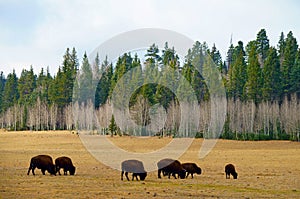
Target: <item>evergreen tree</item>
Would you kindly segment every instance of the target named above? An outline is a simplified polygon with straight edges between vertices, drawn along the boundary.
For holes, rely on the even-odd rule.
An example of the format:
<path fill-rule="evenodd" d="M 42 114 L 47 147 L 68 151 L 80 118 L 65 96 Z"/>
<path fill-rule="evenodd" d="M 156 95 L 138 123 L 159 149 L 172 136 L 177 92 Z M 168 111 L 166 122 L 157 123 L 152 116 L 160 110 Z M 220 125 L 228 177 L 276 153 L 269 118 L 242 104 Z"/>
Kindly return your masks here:
<path fill-rule="evenodd" d="M 21 104 L 26 104 L 30 103 L 34 104 L 35 103 L 35 99 L 34 96 L 32 96 L 34 89 L 35 91 L 36 85 L 36 76 L 33 71 L 33 69 L 31 66 L 30 71 L 28 71 L 25 69 L 23 69 L 20 77 L 18 81 L 18 85 L 19 97 L 20 97 L 19 100 Z M 30 102 L 30 99 L 34 100 Z"/>
<path fill-rule="evenodd" d="M 4 75 L 2 71 L 0 73 L 0 113 L 2 112 L 3 98 L 3 93 L 5 85 L 6 80 Z"/>
<path fill-rule="evenodd" d="M 278 44 L 277 48 L 278 47 L 279 58 L 280 62 L 280 66 L 282 66 L 283 61 L 284 57 L 284 52 L 286 43 L 285 40 L 284 34 L 282 31 L 280 37 Z"/>
<path fill-rule="evenodd" d="M 2 110 L 5 111 L 10 107 L 14 105 L 18 101 L 19 97 L 18 86 L 18 79 L 15 73 L 15 70 L 13 70 L 13 72 L 9 74 L 8 74 L 6 83 L 5 84 L 3 92 L 2 103 Z"/>
<path fill-rule="evenodd" d="M 238 41 L 238 46 L 235 47 L 233 55 L 233 61 L 232 65 L 229 69 L 229 78 L 227 87 L 228 91 L 228 95 L 229 97 L 233 97 L 235 99 L 239 98 L 242 99 L 243 95 L 243 91 L 247 78 L 246 66 L 245 59 L 245 53 L 242 41 Z"/>
<path fill-rule="evenodd" d="M 74 47 L 72 50 L 72 52 L 71 54 L 69 48 L 67 48 L 64 58 L 62 66 L 62 73 L 61 80 L 59 80 L 59 83 L 61 83 L 63 87 L 64 91 L 63 93 L 64 103 L 63 105 L 66 105 L 72 102 L 73 88 L 75 79 L 79 64 L 78 65 L 77 53 Z"/>
<path fill-rule="evenodd" d="M 36 93 L 37 91 L 39 98 L 40 96 L 41 101 L 47 102 L 48 105 L 50 103 L 49 98 L 49 90 L 52 79 L 51 75 L 48 67 L 46 72 L 45 74 L 43 67 L 37 79 Z"/>
<path fill-rule="evenodd" d="M 108 64 L 104 72 L 102 72 L 102 75 L 99 81 L 96 89 L 95 98 L 95 107 L 98 108 L 105 103 L 106 103 L 107 100 L 110 92 L 112 79 L 113 73 L 113 67 L 111 63 L 109 66 Z M 107 64 L 105 63 L 104 63 L 105 65 Z"/>
<path fill-rule="evenodd" d="M 299 99 L 300 97 L 300 48 L 297 52 L 296 59 L 294 66 L 292 67 L 290 76 L 291 78 L 291 93 L 296 93 Z"/>
<path fill-rule="evenodd" d="M 79 89 L 78 98 L 80 105 L 83 101 L 86 105 L 89 100 L 91 100 L 93 103 L 95 95 L 94 97 L 95 91 L 94 93 L 93 78 L 93 74 L 92 69 L 89 63 L 88 58 L 86 53 L 84 53 L 81 69 L 79 73 L 79 80 L 78 84 Z"/>
<path fill-rule="evenodd" d="M 146 60 L 146 62 L 150 64 L 154 64 L 160 62 L 161 60 L 161 58 L 159 54 L 159 50 L 157 45 L 153 44 L 148 48 L 150 49 L 147 49 L 147 53 L 145 54 Z"/>
<path fill-rule="evenodd" d="M 246 99 L 248 99 L 252 100 L 256 103 L 258 103 L 260 99 L 261 95 L 261 69 L 258 60 L 258 56 L 256 46 L 252 44 L 251 46 L 250 44 L 250 51 L 248 57 L 247 76 L 247 81 L 245 85 L 245 89 L 244 91 Z"/>
<path fill-rule="evenodd" d="M 269 47 L 269 39 L 267 38 L 266 31 L 265 29 L 261 29 L 257 35 L 256 42 L 257 47 L 257 51 L 259 58 L 259 62 L 262 68 L 264 66 L 264 62 L 267 56 L 267 54 Z"/>
<path fill-rule="evenodd" d="M 284 57 L 283 62 L 281 68 L 282 78 L 282 82 L 283 90 L 284 94 L 290 94 L 291 90 L 291 80 L 290 78 L 291 70 L 293 67 L 295 63 L 298 46 L 296 39 L 293 35 L 294 34 L 290 31 L 287 36 L 285 44 L 284 53 Z"/>
<path fill-rule="evenodd" d="M 281 95 L 282 90 L 281 86 L 280 69 L 280 63 L 279 58 L 277 54 L 277 52 L 275 48 L 271 47 L 269 50 L 268 55 L 265 61 L 265 65 L 263 69 L 263 87 L 262 89 L 263 99 L 267 101 L 279 100 Z"/>

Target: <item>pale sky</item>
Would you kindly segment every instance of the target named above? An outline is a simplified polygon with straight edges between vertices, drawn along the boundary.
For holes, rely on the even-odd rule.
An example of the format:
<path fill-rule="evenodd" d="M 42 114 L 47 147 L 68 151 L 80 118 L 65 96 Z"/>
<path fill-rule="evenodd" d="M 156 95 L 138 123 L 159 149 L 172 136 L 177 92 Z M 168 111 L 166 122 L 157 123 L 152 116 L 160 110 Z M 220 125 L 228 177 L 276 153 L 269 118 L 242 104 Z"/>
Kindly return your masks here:
<path fill-rule="evenodd" d="M 300 1 L 294 0 L 219 0 L 189 0 L 180 1 L 168 0 L 118 0 L 109 1 L 105 0 L 26 0 L 0 0 L 0 70 L 7 76 L 14 68 L 19 78 L 22 69 L 29 69 L 31 64 L 36 74 L 40 72 L 41 68 L 49 66 L 52 75 L 56 74 L 67 47 L 76 47 L 80 64 L 84 52 L 91 53 L 98 45 L 114 36 L 124 32 L 141 28 L 160 28 L 172 30 L 185 35 L 190 38 L 201 42 L 206 41 L 210 48 L 214 43 L 221 52 L 223 60 L 229 45 L 231 35 L 233 35 L 233 42 L 235 46 L 240 39 L 245 45 L 249 41 L 255 39 L 258 32 L 262 28 L 266 29 L 268 37 L 272 46 L 276 46 L 281 32 L 288 33 L 291 29 L 300 44 Z"/>

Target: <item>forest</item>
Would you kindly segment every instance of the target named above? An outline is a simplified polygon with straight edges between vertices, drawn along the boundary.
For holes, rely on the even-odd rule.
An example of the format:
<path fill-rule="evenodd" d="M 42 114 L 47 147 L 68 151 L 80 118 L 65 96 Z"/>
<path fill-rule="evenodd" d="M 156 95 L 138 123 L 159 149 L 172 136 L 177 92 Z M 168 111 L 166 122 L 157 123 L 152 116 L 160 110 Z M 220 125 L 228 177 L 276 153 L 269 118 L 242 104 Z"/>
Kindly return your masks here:
<path fill-rule="evenodd" d="M 207 68 L 207 54 L 218 68 L 226 93 L 226 116 L 220 137 L 226 139 L 249 140 L 260 140 L 279 139 L 300 141 L 300 50 L 296 39 L 291 31 L 286 35 L 282 32 L 279 36 L 277 46 L 271 46 L 265 29 L 261 29 L 256 35 L 256 39 L 245 44 L 241 40 L 235 45 L 231 43 L 224 59 L 215 44 L 211 48 L 204 42 L 196 41 L 182 60 L 176 52 L 176 47 L 169 46 L 167 40 L 164 49 L 159 49 L 156 44 L 150 45 L 143 57 L 128 52 L 119 57 L 115 63 L 109 63 L 108 58 L 99 61 L 99 54 L 92 60 L 85 54 L 80 62 L 75 48 L 67 48 L 61 65 L 55 75 L 51 75 L 48 68 L 42 68 L 39 73 L 35 74 L 32 67 L 28 70 L 23 69 L 19 78 L 14 71 L 6 76 L 1 71 L 0 78 L 0 128 L 11 130 L 70 130 L 87 129 L 100 134 L 139 135 L 145 135 L 145 128 L 134 129 L 124 126 L 121 130 L 115 121 L 120 119 L 117 109 L 119 104 L 114 104 L 114 112 L 111 101 L 116 85 L 126 85 L 123 75 L 131 71 L 130 82 L 140 82 L 143 86 L 133 92 L 128 105 L 131 119 L 141 126 L 146 126 L 152 123 L 162 123 L 163 128 L 157 131 L 154 135 L 180 137 L 192 136 L 197 137 L 207 137 L 211 120 L 211 93 L 202 74 Z M 169 83 L 183 75 L 195 93 L 197 103 L 187 103 L 186 109 L 192 114 L 198 114 L 197 121 L 191 117 L 188 125 L 184 126 L 185 130 L 179 133 L 180 120 L 182 116 L 180 106 L 185 106 L 173 92 L 182 90 L 181 84 L 173 84 L 173 90 L 164 86 L 163 82 Z M 164 109 L 163 114 L 154 118 L 150 116 L 151 107 L 158 105 Z M 190 100 L 188 95 L 183 97 L 186 102 Z M 159 83 L 151 83 L 154 78 Z"/>

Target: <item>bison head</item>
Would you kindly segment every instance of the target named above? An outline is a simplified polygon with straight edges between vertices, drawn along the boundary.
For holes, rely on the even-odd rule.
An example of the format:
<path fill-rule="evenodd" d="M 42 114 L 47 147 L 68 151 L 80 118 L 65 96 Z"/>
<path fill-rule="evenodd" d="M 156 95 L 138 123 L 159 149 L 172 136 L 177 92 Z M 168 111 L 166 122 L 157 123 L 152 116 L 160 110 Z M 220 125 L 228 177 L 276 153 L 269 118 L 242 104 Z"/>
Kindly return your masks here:
<path fill-rule="evenodd" d="M 143 173 L 139 173 L 139 176 L 141 181 L 145 180 L 146 176 L 147 176 L 147 172 Z"/>
<path fill-rule="evenodd" d="M 56 175 L 56 166 L 54 165 L 52 165 L 48 167 L 48 172 L 52 175 Z"/>
<path fill-rule="evenodd" d="M 237 179 L 238 174 L 235 172 L 236 173 L 232 173 L 234 179 Z"/>
<path fill-rule="evenodd" d="M 202 172 L 201 168 L 200 167 L 196 167 L 196 173 L 200 175 Z"/>
<path fill-rule="evenodd" d="M 185 169 L 181 170 L 178 174 L 178 175 L 180 178 L 181 179 L 185 179 L 186 175 L 186 170 Z"/>
<path fill-rule="evenodd" d="M 70 173 L 70 175 L 74 175 L 75 173 L 76 167 L 72 166 L 69 171 Z"/>

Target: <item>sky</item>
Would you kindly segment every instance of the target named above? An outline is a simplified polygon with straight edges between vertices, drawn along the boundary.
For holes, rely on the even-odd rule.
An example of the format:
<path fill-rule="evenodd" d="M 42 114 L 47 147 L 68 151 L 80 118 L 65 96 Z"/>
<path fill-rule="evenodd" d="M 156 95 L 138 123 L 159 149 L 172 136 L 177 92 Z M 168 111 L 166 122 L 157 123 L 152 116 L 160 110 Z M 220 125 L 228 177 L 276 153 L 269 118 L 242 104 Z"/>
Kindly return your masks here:
<path fill-rule="evenodd" d="M 287 33 L 291 30 L 300 44 L 300 1 L 294 0 L 248 0 L 177 0 L 129 0 L 123 1 L 109 0 L 0 0 L 0 69 L 6 76 L 14 70 L 19 78 L 23 68 L 29 70 L 31 65 L 37 75 L 42 68 L 49 67 L 50 73 L 54 76 L 62 62 L 63 56 L 67 48 L 76 48 L 80 64 L 85 51 L 88 55 L 98 46 L 112 37 L 124 32 L 142 28 L 161 28 L 171 30 L 185 35 L 195 41 L 206 41 L 210 48 L 214 43 L 224 59 L 232 38 L 232 42 L 235 46 L 240 39 L 245 45 L 250 41 L 255 39 L 259 30 L 264 28 L 272 46 L 276 46 L 281 32 Z"/>

